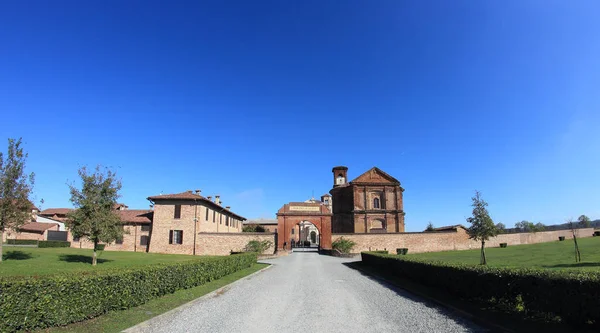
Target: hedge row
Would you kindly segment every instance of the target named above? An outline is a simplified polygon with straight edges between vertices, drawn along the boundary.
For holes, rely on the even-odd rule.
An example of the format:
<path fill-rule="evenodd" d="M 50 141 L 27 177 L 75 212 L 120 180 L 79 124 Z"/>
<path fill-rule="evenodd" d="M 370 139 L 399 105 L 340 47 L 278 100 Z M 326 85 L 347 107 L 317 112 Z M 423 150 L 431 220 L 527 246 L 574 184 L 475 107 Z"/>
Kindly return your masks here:
<path fill-rule="evenodd" d="M 39 241 L 38 246 L 40 248 L 51 248 L 66 247 L 70 247 L 70 245 L 71 243 L 67 241 Z"/>
<path fill-rule="evenodd" d="M 524 308 L 525 313 L 558 316 L 565 322 L 576 325 L 591 325 L 600 326 L 600 272 L 578 271 L 555 271 L 528 269 L 497 268 L 421 260 L 402 256 L 380 254 L 369 252 L 362 252 L 362 259 L 365 264 L 380 268 L 387 274 L 408 278 L 416 282 L 429 286 L 443 289 L 459 297 L 487 302 L 493 301 L 497 304 L 506 304 Z"/>
<path fill-rule="evenodd" d="M 206 258 L 177 263 L 151 265 L 135 269 L 119 270 L 111 270 L 86 274 L 55 275 L 41 278 L 0 278 L 0 332 L 8 332 L 60 326 L 92 318 L 113 310 L 125 309 L 143 304 L 152 299 L 180 290 L 197 286 L 251 266 L 257 259 L 256 254 L 249 253 L 233 256 Z"/>
<path fill-rule="evenodd" d="M 7 239 L 7 244 L 16 245 L 36 245 L 38 244 L 38 240 L 23 240 L 11 239 Z"/>

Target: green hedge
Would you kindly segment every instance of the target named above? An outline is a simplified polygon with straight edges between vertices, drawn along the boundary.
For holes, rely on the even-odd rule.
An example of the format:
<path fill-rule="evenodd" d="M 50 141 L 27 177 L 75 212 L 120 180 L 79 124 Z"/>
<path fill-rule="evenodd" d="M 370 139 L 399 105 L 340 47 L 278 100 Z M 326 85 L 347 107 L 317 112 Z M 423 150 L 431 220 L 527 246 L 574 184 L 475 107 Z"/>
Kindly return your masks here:
<path fill-rule="evenodd" d="M 36 245 L 38 244 L 38 240 L 21 240 L 11 239 L 7 239 L 7 244 L 16 245 Z"/>
<path fill-rule="evenodd" d="M 362 259 L 365 264 L 381 268 L 383 273 L 406 278 L 425 285 L 445 290 L 459 297 L 469 299 L 521 308 L 525 315 L 530 314 L 559 316 L 563 321 L 577 326 L 589 324 L 600 326 L 600 272 L 580 271 L 551 271 L 547 270 L 498 268 L 421 260 L 407 257 L 363 252 Z"/>
<path fill-rule="evenodd" d="M 0 279 L 0 332 L 27 330 L 59 326 L 92 318 L 113 310 L 125 309 L 143 304 L 150 300 L 179 290 L 198 286 L 251 266 L 257 259 L 256 254 L 249 253 L 231 256 L 204 258 L 184 262 L 154 265 L 132 269 L 103 271 L 96 273 L 74 274 L 64 274 L 38 278 L 34 277 L 24 278 L 5 277 Z"/>
<path fill-rule="evenodd" d="M 67 241 L 39 241 L 38 246 L 40 248 L 47 248 L 70 247 L 70 245 L 71 243 Z"/>

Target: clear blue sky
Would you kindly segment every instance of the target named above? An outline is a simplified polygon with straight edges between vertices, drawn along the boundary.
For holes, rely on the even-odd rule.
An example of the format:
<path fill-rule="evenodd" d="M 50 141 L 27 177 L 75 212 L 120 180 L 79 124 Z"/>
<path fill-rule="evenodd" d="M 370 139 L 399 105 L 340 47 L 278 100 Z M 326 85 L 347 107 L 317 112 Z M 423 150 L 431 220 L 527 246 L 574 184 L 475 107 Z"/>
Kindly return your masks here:
<path fill-rule="evenodd" d="M 404 188 L 407 231 L 421 231 L 430 220 L 437 226 L 464 223 L 471 210 L 469 201 L 476 188 L 482 192 L 494 220 L 510 226 L 523 219 L 551 224 L 584 214 L 600 219 L 600 2 L 589 1 L 318 1 L 62 1 L 3 1 L 0 5 L 0 150 L 5 151 L 7 137 L 23 137 L 29 155 L 28 168 L 36 173 L 35 198 L 46 200 L 42 208 L 70 206 L 67 182 L 76 180 L 79 166 L 101 164 L 115 168 L 123 180 L 122 200 L 132 208 L 148 208 L 147 196 L 199 188 L 206 195 L 221 194 L 224 203 L 247 218 L 274 217 L 277 209 L 286 202 L 304 200 L 328 192 L 332 185 L 331 167 L 346 164 L 351 179 L 375 165 L 399 179 Z"/>

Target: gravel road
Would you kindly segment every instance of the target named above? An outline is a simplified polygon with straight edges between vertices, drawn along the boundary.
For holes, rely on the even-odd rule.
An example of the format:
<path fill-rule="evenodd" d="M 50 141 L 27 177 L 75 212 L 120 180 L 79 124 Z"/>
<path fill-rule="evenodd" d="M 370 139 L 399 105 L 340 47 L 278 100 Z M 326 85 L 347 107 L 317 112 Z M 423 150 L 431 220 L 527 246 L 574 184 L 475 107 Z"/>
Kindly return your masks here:
<path fill-rule="evenodd" d="M 315 253 L 295 253 L 288 256 L 264 261 L 273 265 L 269 269 L 247 278 L 208 297 L 202 298 L 162 316 L 157 317 L 128 330 L 128 332 L 264 332 L 268 333 L 285 332 L 485 332 L 482 328 L 445 310 L 400 290 L 393 290 L 342 264 L 353 260 L 319 255 Z"/>

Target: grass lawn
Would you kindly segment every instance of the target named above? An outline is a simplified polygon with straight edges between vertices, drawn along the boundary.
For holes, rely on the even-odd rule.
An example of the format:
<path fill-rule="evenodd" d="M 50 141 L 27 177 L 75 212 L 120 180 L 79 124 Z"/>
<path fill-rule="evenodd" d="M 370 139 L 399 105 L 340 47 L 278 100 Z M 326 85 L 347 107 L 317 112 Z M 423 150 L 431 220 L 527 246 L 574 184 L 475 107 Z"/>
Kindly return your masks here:
<path fill-rule="evenodd" d="M 573 240 L 558 241 L 546 243 L 527 245 L 509 246 L 506 248 L 486 248 L 486 255 L 489 266 L 496 267 L 507 267 L 538 268 L 555 270 L 574 269 L 595 270 L 600 271 L 600 237 L 579 238 L 578 240 L 582 261 L 581 263 L 575 263 L 575 253 Z M 476 265 L 479 264 L 480 254 L 480 249 L 473 250 L 438 252 L 429 253 L 409 254 L 406 256 L 410 257 L 448 262 L 463 263 Z"/>
<path fill-rule="evenodd" d="M 182 255 L 126 252 L 116 251 L 99 251 L 98 262 L 96 268 L 91 265 L 93 251 L 88 249 L 64 248 L 37 248 L 15 247 L 3 246 L 3 261 L 0 265 L 0 276 L 19 276 L 46 275 L 66 272 L 87 271 L 95 271 L 116 268 L 126 268 L 161 263 L 192 260 L 202 258 L 197 256 Z"/>
<path fill-rule="evenodd" d="M 242 278 L 268 266 L 267 264 L 257 264 L 250 267 L 197 287 L 179 291 L 148 302 L 138 307 L 120 311 L 113 311 L 97 318 L 82 322 L 69 325 L 65 327 L 59 327 L 38 331 L 55 333 L 62 332 L 80 332 L 84 333 L 101 332 L 119 332 L 130 327 L 184 304 Z"/>

